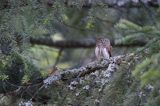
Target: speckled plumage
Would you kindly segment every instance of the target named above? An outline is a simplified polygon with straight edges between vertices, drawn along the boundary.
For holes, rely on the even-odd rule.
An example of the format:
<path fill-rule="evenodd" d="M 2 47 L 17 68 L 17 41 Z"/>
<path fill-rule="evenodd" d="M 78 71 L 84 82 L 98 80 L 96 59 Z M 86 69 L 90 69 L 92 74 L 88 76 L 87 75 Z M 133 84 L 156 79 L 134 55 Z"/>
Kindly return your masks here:
<path fill-rule="evenodd" d="M 110 40 L 106 38 L 97 38 L 96 43 L 95 54 L 97 59 L 103 58 L 108 59 L 111 57 L 111 51 L 112 47 L 110 43 Z"/>

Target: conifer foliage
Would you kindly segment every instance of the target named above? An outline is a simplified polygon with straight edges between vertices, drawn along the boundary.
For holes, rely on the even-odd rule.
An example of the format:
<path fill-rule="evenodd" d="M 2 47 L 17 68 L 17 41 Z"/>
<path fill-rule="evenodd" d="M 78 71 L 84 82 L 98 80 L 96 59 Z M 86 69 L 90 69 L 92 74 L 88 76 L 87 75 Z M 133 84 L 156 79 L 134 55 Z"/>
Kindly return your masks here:
<path fill-rule="evenodd" d="M 42 106 L 45 104 L 57 106 L 160 106 L 160 17 L 160 4 L 158 0 L 76 0 L 1 0 L 0 3 L 0 105 L 5 106 Z M 102 37 L 110 39 L 113 49 L 112 54 L 114 56 L 109 59 L 103 59 L 96 60 L 94 52 L 96 40 L 97 37 Z"/>

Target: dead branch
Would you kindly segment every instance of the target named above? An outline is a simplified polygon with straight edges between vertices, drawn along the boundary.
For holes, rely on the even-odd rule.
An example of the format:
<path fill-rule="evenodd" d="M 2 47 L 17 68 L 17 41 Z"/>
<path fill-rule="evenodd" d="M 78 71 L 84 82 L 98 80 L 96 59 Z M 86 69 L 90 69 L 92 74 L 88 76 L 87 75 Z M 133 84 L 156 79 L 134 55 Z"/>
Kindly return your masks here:
<path fill-rule="evenodd" d="M 127 7 L 132 8 L 140 8 L 142 7 L 141 2 L 151 7 L 158 8 L 160 6 L 160 2 L 157 0 L 86 0 L 82 2 L 79 2 L 83 4 L 81 4 L 82 8 L 92 8 L 90 7 L 98 5 L 100 4 L 101 6 L 102 2 L 104 6 L 105 5 L 109 8 L 127 8 L 125 7 L 129 8 Z M 10 4 L 9 0 L 2 0 L 2 2 L 0 6 L 0 10 L 6 9 L 10 9 L 11 7 L 11 2 Z M 54 0 L 47 0 L 47 2 L 39 2 L 40 4 L 44 3 L 48 5 L 50 7 L 52 7 L 54 4 Z M 73 5 L 72 1 L 66 0 L 65 0 L 64 4 L 67 6 L 71 7 L 75 7 L 77 5 Z M 29 4 L 25 1 L 26 2 L 22 1 L 21 2 L 18 7 L 28 6 L 27 5 Z"/>
<path fill-rule="evenodd" d="M 60 48 L 91 48 L 95 47 L 95 39 L 90 39 L 74 40 L 69 40 L 53 41 L 51 38 L 47 37 L 40 37 L 42 38 L 38 37 L 40 38 L 30 38 L 30 43 L 34 45 L 43 45 L 51 47 Z M 138 40 L 127 44 L 119 43 L 115 43 L 114 39 L 113 41 L 112 39 L 111 42 L 112 46 L 121 47 L 132 47 L 139 46 L 143 46 L 148 42 L 143 40 Z"/>
<path fill-rule="evenodd" d="M 104 59 L 99 61 L 94 61 L 84 66 L 78 68 L 62 70 L 57 70 L 57 72 L 50 76 L 44 79 L 42 83 L 32 85 L 24 86 L 20 86 L 17 90 L 13 91 L 7 91 L 9 92 L 8 95 L 24 98 L 28 98 L 29 100 L 36 101 L 40 101 L 46 103 L 50 98 L 50 96 L 44 94 L 40 94 L 41 92 L 41 90 L 45 91 L 49 89 L 44 89 L 52 85 L 56 84 L 56 82 L 61 80 L 62 81 L 69 81 L 75 78 L 79 77 L 83 77 L 87 75 L 95 72 L 101 70 L 101 69 L 106 70 L 105 72 L 109 73 L 109 74 L 114 72 L 118 69 L 117 67 L 125 57 L 125 55 L 121 55 L 119 56 L 115 56 L 108 60 Z M 106 77 L 110 77 L 112 76 L 108 76 Z"/>
<path fill-rule="evenodd" d="M 79 67 L 81 68 L 67 70 L 65 71 L 60 70 L 56 73 L 49 77 L 44 80 L 43 81 L 45 87 L 46 87 L 51 84 L 59 80 L 65 81 L 68 80 L 73 79 L 78 77 L 82 77 L 86 75 L 96 71 L 97 70 L 103 69 L 105 68 L 107 69 L 109 65 L 110 64 L 112 63 L 119 64 L 122 59 L 124 56 L 124 55 L 122 56 L 117 56 L 113 57 L 109 60 L 105 60 L 105 59 L 101 61 L 95 61 L 90 63 L 85 66 Z"/>

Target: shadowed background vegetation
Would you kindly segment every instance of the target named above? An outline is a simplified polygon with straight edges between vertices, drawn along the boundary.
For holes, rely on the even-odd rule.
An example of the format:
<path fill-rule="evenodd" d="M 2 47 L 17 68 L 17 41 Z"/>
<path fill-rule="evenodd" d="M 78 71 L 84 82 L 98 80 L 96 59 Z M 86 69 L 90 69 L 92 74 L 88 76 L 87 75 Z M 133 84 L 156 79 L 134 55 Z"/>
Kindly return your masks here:
<path fill-rule="evenodd" d="M 160 24 L 160 15 L 159 0 L 99 0 L 100 1 L 92 0 L 1 0 L 0 3 L 0 104 L 4 106 L 29 106 L 25 104 L 30 102 L 33 106 L 37 106 L 47 104 L 58 106 L 160 106 Z M 125 60 L 119 65 L 117 70 L 106 85 L 102 82 L 105 80 L 102 76 L 105 69 L 96 70 L 99 71 L 81 78 L 78 77 L 73 79 L 65 81 L 59 81 L 45 89 L 41 90 L 40 87 L 44 79 L 53 74 L 58 68 L 62 71 L 74 68 L 78 68 L 96 60 L 94 53 L 95 41 L 97 37 L 102 37 L 102 36 L 110 39 L 113 46 L 113 56 L 126 55 Z"/>

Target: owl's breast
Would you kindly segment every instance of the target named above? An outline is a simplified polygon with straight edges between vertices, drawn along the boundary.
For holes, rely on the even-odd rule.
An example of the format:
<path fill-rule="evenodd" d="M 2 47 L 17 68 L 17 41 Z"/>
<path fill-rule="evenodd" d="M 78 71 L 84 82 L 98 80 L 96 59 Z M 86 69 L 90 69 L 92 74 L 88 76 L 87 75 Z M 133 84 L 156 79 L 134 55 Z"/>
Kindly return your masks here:
<path fill-rule="evenodd" d="M 102 49 L 103 51 L 102 47 L 96 47 L 95 50 L 95 54 L 97 58 L 99 58 L 103 57 L 103 54 Z"/>
<path fill-rule="evenodd" d="M 107 49 L 105 48 L 103 48 L 102 51 L 103 56 L 105 59 L 109 59 L 110 57 L 110 55 Z"/>

